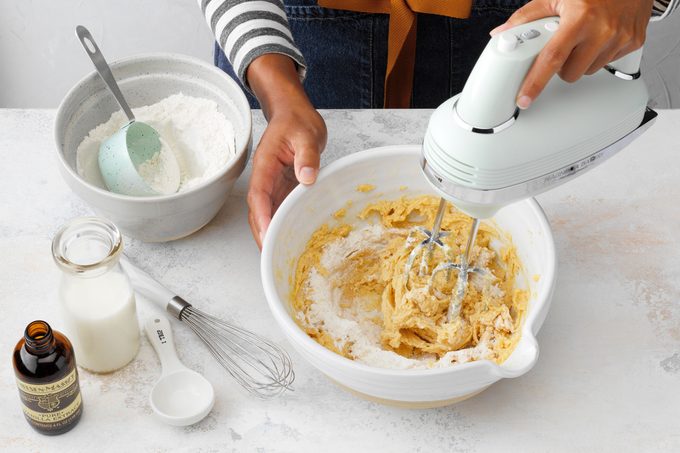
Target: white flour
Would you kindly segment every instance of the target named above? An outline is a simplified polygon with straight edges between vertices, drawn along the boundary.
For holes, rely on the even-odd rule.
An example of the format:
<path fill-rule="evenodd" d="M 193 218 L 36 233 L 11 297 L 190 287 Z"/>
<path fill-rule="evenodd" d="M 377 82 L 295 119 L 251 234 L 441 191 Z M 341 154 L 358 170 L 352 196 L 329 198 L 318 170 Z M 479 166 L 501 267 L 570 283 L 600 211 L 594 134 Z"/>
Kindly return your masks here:
<path fill-rule="evenodd" d="M 334 340 L 338 349 L 342 350 L 345 344 L 351 344 L 350 350 L 356 361 L 381 368 L 400 369 L 420 369 L 445 367 L 486 357 L 489 353 L 488 343 L 489 338 L 483 336 L 477 346 L 447 353 L 439 361 L 434 354 L 431 358 L 409 359 L 389 350 L 383 349 L 380 342 L 382 316 L 381 312 L 368 312 L 358 308 L 342 308 L 341 304 L 343 296 L 339 283 L 343 278 L 339 269 L 346 257 L 357 250 L 378 249 L 385 244 L 386 231 L 381 225 L 371 225 L 353 230 L 345 237 L 327 245 L 319 261 L 328 272 L 331 277 L 324 277 L 316 269 L 312 269 L 309 274 L 308 287 L 312 301 L 306 315 L 302 312 L 298 313 L 300 321 L 323 331 L 330 335 Z M 348 304 L 352 307 L 362 306 L 361 301 L 355 300 Z"/>
<path fill-rule="evenodd" d="M 359 250 L 372 249 L 379 247 L 381 243 L 384 244 L 385 230 L 380 224 L 376 224 L 353 230 L 343 239 L 327 244 L 320 261 L 323 267 L 329 270 L 337 268 L 342 264 L 347 256 L 352 253 Z"/>
<path fill-rule="evenodd" d="M 179 193 L 202 183 L 213 176 L 226 165 L 235 155 L 234 129 L 232 124 L 218 109 L 217 103 L 210 100 L 188 96 L 179 93 L 168 97 L 155 104 L 134 109 L 136 119 L 148 124 L 157 131 L 175 155 L 181 174 Z M 101 142 L 112 135 L 128 122 L 122 111 L 118 111 L 106 122 L 91 130 L 78 147 L 76 159 L 78 172 L 86 181 L 106 189 L 98 167 L 98 153 Z M 162 187 L 167 182 L 163 173 L 164 161 L 161 155 L 154 161 L 141 170 L 152 182 Z"/>
<path fill-rule="evenodd" d="M 165 140 L 161 138 L 161 149 L 148 160 L 140 164 L 137 168 L 138 173 L 147 184 L 158 193 L 163 194 L 169 194 L 177 191 L 177 178 L 181 173 L 179 169 L 172 150 Z"/>

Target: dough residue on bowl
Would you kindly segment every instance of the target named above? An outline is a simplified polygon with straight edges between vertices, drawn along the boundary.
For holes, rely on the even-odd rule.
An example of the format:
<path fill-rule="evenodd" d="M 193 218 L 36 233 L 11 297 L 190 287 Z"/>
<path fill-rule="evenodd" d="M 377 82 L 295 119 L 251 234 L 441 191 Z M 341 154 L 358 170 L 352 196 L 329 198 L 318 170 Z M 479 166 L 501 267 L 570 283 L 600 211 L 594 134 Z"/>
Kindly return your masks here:
<path fill-rule="evenodd" d="M 227 165 L 235 156 L 235 132 L 232 123 L 219 111 L 217 103 L 208 99 L 193 97 L 178 93 L 165 98 L 154 104 L 133 109 L 136 119 L 153 127 L 174 154 L 180 169 L 181 178 L 178 192 L 182 192 L 198 185 L 212 177 Z M 98 157 L 100 144 L 127 124 L 128 120 L 122 111 L 117 111 L 104 123 L 92 129 L 79 145 L 76 154 L 76 167 L 78 174 L 88 182 L 105 189 L 107 189 L 99 170 Z M 150 173 L 157 183 L 162 185 L 162 175 L 157 175 L 158 169 L 142 169 L 146 173 Z"/>
<path fill-rule="evenodd" d="M 529 295 L 518 283 L 524 275 L 511 239 L 488 222 L 482 222 L 471 256 L 471 263 L 486 270 L 488 275 L 471 274 L 460 315 L 450 322 L 446 322 L 446 314 L 457 279 L 455 271 L 448 279 L 445 272 L 438 273 L 429 286 L 431 269 L 445 258 L 440 248 L 433 249 L 428 275 L 419 275 L 417 262 L 407 281 L 404 270 L 410 252 L 423 238 L 420 233 L 413 233 L 416 226 L 432 226 L 439 202 L 438 198 L 429 196 L 378 201 L 365 207 L 354 224 L 346 223 L 344 218 L 338 218 L 339 224 L 322 226 L 313 233 L 298 261 L 292 284 L 291 299 L 298 323 L 312 338 L 325 347 L 350 359 L 377 367 L 402 369 L 443 367 L 483 359 L 501 363 L 508 357 L 518 342 Z M 471 219 L 450 205 L 442 221 L 442 229 L 450 233 L 444 240 L 456 262 L 465 246 Z"/>

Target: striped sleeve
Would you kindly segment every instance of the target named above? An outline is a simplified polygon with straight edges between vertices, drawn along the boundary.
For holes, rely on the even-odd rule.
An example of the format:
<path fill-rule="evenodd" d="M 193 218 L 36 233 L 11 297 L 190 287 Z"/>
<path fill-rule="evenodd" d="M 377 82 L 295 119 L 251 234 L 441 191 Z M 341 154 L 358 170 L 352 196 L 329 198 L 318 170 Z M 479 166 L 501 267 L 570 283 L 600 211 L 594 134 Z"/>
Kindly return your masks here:
<path fill-rule="evenodd" d="M 304 59 L 294 42 L 288 23 L 282 0 L 198 0 L 201 9 L 217 41 L 232 65 L 235 72 L 245 87 L 249 89 L 246 78 L 246 72 L 249 65 L 255 58 L 268 53 L 276 53 L 289 56 L 295 62 L 301 79 L 305 77 L 306 67 Z"/>
<path fill-rule="evenodd" d="M 657 21 L 663 19 L 671 14 L 677 8 L 680 3 L 680 0 L 654 0 L 652 11 L 652 21 Z"/>

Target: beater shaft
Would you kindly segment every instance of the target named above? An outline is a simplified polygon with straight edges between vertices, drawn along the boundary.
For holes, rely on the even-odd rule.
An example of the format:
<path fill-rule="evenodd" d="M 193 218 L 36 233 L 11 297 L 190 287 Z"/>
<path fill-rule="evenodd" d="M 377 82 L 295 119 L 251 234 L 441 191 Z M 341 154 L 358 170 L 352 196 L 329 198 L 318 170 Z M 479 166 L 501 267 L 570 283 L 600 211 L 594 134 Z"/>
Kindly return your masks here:
<path fill-rule="evenodd" d="M 409 240 L 413 232 L 422 233 L 426 238 L 413 248 L 407 260 L 405 267 L 405 275 L 406 283 L 408 283 L 411 270 L 416 259 L 421 252 L 423 252 L 421 258 L 419 269 L 419 275 L 423 275 L 427 273 L 428 265 L 434 246 L 440 247 L 446 251 L 447 248 L 440 239 L 450 234 L 447 232 L 441 232 L 441 224 L 446 208 L 446 200 L 442 197 L 440 201 L 432 230 L 428 230 L 423 227 L 416 227 L 409 236 Z"/>
<path fill-rule="evenodd" d="M 450 277 L 450 272 L 454 269 L 458 271 L 458 277 L 455 288 L 452 293 L 451 300 L 447 312 L 447 322 L 449 322 L 460 314 L 462 303 L 467 287 L 469 273 L 487 274 L 484 269 L 473 267 L 469 265 L 470 254 L 479 229 L 480 219 L 473 218 L 468 238 L 467 245 L 460 259 L 460 263 L 454 263 L 449 261 L 441 263 L 433 270 L 430 280 L 430 285 L 432 285 L 437 274 L 442 271 L 447 271 L 447 281 Z"/>
<path fill-rule="evenodd" d="M 470 255 L 471 250 L 473 246 L 479 229 L 480 219 L 474 217 L 472 222 L 465 251 L 463 257 L 463 262 L 467 265 Z"/>
<path fill-rule="evenodd" d="M 432 230 L 432 236 L 436 238 L 439 236 L 441 225 L 445 211 L 446 205 L 446 200 L 442 197 L 440 201 Z M 429 246 L 430 250 L 432 249 L 432 245 Z"/>
<path fill-rule="evenodd" d="M 446 208 L 446 200 L 442 197 L 440 201 L 433 226 L 430 235 L 431 240 L 427 244 L 427 249 L 421 261 L 421 266 L 420 271 L 421 275 L 427 271 L 427 264 L 430 260 L 432 255 L 433 249 L 435 244 L 437 244 L 440 236 L 441 224 Z"/>
<path fill-rule="evenodd" d="M 451 320 L 459 315 L 467 286 L 468 278 L 468 273 L 478 271 L 477 269 L 469 267 L 469 260 L 471 251 L 478 232 L 480 220 L 474 217 L 471 227 L 465 251 L 461 258 L 460 267 L 458 270 L 458 278 L 455 291 L 453 292 L 451 301 L 447 313 L 447 322 L 450 322 Z"/>

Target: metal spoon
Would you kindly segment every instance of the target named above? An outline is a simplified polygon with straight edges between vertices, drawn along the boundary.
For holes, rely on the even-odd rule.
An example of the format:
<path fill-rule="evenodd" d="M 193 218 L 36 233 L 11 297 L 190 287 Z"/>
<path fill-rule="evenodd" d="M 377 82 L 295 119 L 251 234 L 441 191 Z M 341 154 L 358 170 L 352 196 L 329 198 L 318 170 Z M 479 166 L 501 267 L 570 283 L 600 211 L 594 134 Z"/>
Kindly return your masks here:
<path fill-rule="evenodd" d="M 177 192 L 180 182 L 180 169 L 174 154 L 162 140 L 157 131 L 147 124 L 136 120 L 133 113 L 122 94 L 103 55 L 88 30 L 80 24 L 76 29 L 76 34 L 98 73 L 128 118 L 129 123 L 101 144 L 98 157 L 99 166 L 104 182 L 110 191 L 122 194 L 138 196 L 150 196 Z M 144 179 L 139 172 L 139 167 L 159 154 L 164 161 L 164 170 L 167 174 L 162 184 Z"/>

